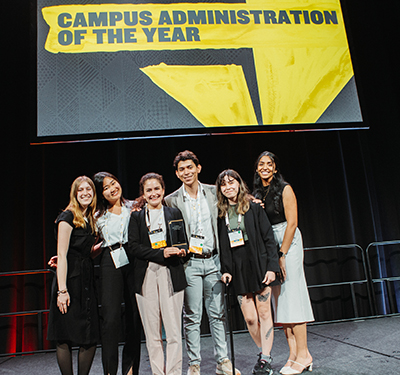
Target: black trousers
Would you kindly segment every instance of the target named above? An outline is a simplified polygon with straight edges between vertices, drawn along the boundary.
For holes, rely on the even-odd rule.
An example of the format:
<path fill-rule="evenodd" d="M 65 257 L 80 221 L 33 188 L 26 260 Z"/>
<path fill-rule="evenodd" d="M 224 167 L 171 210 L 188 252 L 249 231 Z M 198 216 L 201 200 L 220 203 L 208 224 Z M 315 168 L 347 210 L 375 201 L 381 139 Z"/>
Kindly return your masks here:
<path fill-rule="evenodd" d="M 133 288 L 134 283 L 133 278 L 133 267 L 132 263 L 117 269 L 115 267 L 108 249 L 105 249 L 101 255 L 100 260 L 100 266 L 99 297 L 101 306 L 100 311 L 100 315 L 102 350 L 102 359 L 104 374 L 116 375 L 118 367 L 118 346 L 121 336 L 122 327 L 121 310 L 121 303 L 125 301 L 125 330 L 122 337 L 125 342 L 122 357 L 122 374 L 126 375 L 132 366 L 134 375 L 139 375 L 140 354 L 142 325 L 137 306 L 135 294 Z"/>

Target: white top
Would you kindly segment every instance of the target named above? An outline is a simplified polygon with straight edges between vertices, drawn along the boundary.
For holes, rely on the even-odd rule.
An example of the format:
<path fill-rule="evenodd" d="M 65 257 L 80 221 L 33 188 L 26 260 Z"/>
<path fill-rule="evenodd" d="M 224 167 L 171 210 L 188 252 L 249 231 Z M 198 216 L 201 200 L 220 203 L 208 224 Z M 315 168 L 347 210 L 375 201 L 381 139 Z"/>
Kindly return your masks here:
<path fill-rule="evenodd" d="M 128 242 L 128 229 L 130 217 L 130 210 L 127 206 L 122 206 L 121 213 L 120 215 L 115 214 L 111 213 L 107 210 L 97 221 L 96 225 L 104 241 L 101 247 L 107 247 L 119 243 L 123 244 Z"/>
<path fill-rule="evenodd" d="M 199 184 L 198 191 L 196 199 L 190 197 L 188 193 L 183 188 L 184 199 L 187 216 L 189 220 L 190 235 L 201 235 L 205 237 L 203 251 L 206 253 L 211 251 L 215 249 L 214 238 L 211 219 L 211 214 L 205 194 L 203 189 L 200 183 Z"/>
<path fill-rule="evenodd" d="M 146 215 L 149 214 L 150 224 L 149 226 L 146 218 L 146 224 L 149 228 L 149 231 L 153 231 L 155 230 L 162 229 L 165 234 L 166 232 L 166 227 L 163 208 L 159 209 L 146 209 Z"/>

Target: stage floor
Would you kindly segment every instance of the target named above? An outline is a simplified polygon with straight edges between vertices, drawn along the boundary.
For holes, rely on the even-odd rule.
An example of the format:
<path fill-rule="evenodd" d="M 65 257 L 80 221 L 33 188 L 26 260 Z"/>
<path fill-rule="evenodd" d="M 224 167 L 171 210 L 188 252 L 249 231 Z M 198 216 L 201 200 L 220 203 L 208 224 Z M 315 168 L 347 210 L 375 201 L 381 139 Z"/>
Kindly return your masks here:
<path fill-rule="evenodd" d="M 363 374 L 367 375 L 390 374 L 400 374 L 400 316 L 391 316 L 364 320 L 309 326 L 308 331 L 309 348 L 314 360 L 313 375 L 344 375 Z M 36 375 L 59 374 L 55 353 L 47 353 L 25 356 L 0 358 L 0 374 L 25 374 Z M 250 375 L 257 356 L 257 350 L 248 333 L 235 333 L 234 338 L 234 343 L 236 366 L 245 375 Z M 278 374 L 279 369 L 283 366 L 287 358 L 288 350 L 285 338 L 282 330 L 275 330 L 274 346 L 272 352 L 274 373 Z M 201 341 L 202 347 L 202 358 L 201 371 L 202 375 L 215 375 L 215 365 L 211 337 L 203 337 Z M 151 375 L 146 347 L 143 343 L 140 375 Z M 101 359 L 101 349 L 98 348 L 90 374 L 102 374 Z M 187 367 L 187 358 L 184 344 L 183 347 L 183 369 L 182 374 L 186 375 Z"/>

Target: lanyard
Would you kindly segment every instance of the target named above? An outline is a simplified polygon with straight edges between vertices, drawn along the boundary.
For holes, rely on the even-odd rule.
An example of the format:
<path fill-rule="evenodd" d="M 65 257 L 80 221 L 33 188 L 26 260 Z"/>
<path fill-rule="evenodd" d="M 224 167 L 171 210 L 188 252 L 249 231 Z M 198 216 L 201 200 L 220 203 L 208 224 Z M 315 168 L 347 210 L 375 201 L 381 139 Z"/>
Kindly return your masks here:
<path fill-rule="evenodd" d="M 183 190 L 184 197 L 189 201 L 190 211 L 190 217 L 195 219 L 190 221 L 196 221 L 196 225 L 194 228 L 190 228 L 191 230 L 191 234 L 203 235 L 203 225 L 202 221 L 201 204 L 201 198 L 202 190 L 200 184 L 199 185 L 198 191 L 196 199 L 190 197 L 184 189 Z"/>
<path fill-rule="evenodd" d="M 229 231 L 231 230 L 229 220 L 229 218 L 228 211 L 225 216 L 225 219 L 226 225 Z M 238 217 L 238 223 L 237 230 L 239 230 L 241 224 L 242 218 L 242 214 L 239 214 Z"/>
<path fill-rule="evenodd" d="M 233 248 L 244 245 L 245 244 L 242 230 L 240 230 L 240 225 L 242 220 L 242 216 L 240 213 L 238 216 L 238 224 L 237 229 L 233 230 L 231 230 L 229 222 L 229 218 L 228 213 L 226 213 L 225 218 L 226 223 L 228 231 L 228 235 L 230 243 L 231 248 Z"/>
<path fill-rule="evenodd" d="M 150 213 L 147 204 L 145 206 L 146 213 L 145 217 L 146 221 L 146 225 L 148 229 L 149 232 L 151 232 L 151 228 Z M 160 215 L 158 221 L 158 229 L 160 229 L 162 228 L 163 220 L 164 220 L 163 207 L 162 207 L 160 211 Z"/>
<path fill-rule="evenodd" d="M 151 226 L 150 213 L 148 208 L 146 204 L 145 210 L 146 208 L 146 216 L 145 214 L 146 221 L 146 225 L 148 229 L 148 233 L 152 249 L 162 249 L 166 247 L 167 245 L 166 239 L 166 235 L 162 228 L 163 222 L 164 222 L 163 207 L 161 209 L 157 224 L 159 229 L 151 230 Z"/>

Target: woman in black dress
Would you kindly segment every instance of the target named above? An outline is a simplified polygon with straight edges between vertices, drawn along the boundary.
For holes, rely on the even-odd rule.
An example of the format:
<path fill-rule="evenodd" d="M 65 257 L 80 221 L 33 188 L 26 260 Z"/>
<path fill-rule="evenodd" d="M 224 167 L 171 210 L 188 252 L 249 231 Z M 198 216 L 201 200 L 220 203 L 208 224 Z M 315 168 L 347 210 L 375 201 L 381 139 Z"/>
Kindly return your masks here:
<path fill-rule="evenodd" d="M 97 303 L 95 296 L 93 277 L 93 267 L 90 255 L 96 239 L 96 229 L 94 215 L 96 208 L 96 197 L 94 185 L 91 179 L 85 176 L 81 176 L 74 181 L 71 187 L 69 205 L 58 217 L 56 221 L 57 237 L 57 254 L 58 258 L 57 277 L 58 291 L 55 285 L 52 297 L 49 317 L 48 340 L 56 341 L 57 359 L 61 373 L 65 375 L 73 375 L 71 345 L 79 345 L 78 362 L 78 375 L 84 375 L 89 373 L 99 338 Z"/>
<path fill-rule="evenodd" d="M 271 226 L 266 215 L 261 206 L 249 201 L 247 188 L 241 177 L 236 171 L 229 169 L 220 173 L 216 182 L 218 202 L 218 228 L 220 241 L 222 282 L 231 282 L 236 294 L 250 334 L 259 349 L 259 358 L 253 370 L 253 374 L 272 374 L 270 353 L 273 341 L 273 325 L 271 311 L 271 286 L 280 283 L 276 278 L 276 274 L 279 270 L 278 256 Z"/>

